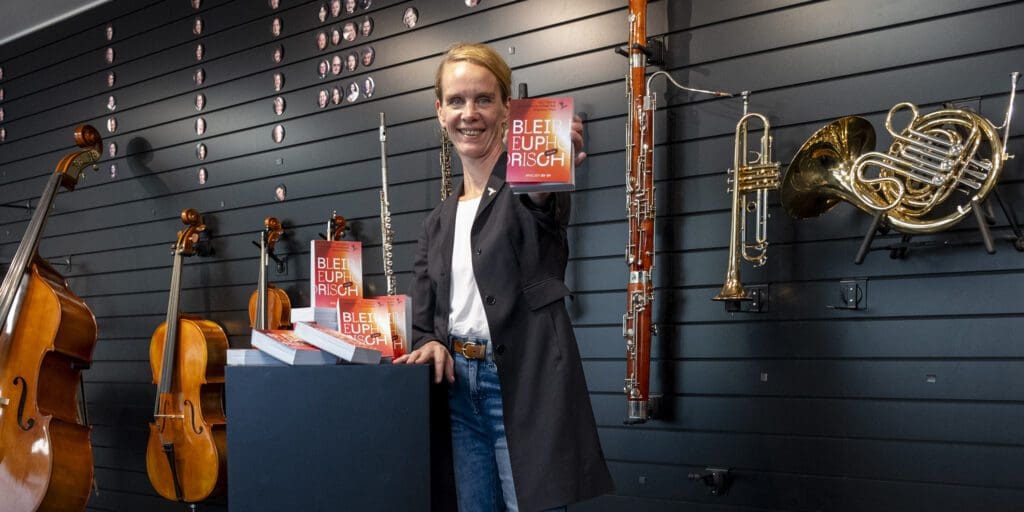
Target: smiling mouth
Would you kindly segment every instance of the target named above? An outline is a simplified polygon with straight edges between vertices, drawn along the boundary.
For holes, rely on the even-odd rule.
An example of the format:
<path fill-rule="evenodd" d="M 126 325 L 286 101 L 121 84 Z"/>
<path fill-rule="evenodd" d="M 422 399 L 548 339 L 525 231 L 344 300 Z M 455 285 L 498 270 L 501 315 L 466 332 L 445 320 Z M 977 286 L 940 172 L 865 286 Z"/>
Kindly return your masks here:
<path fill-rule="evenodd" d="M 483 130 L 477 129 L 473 130 L 469 129 L 460 129 L 459 132 L 464 135 L 467 136 L 475 136 L 480 134 L 484 131 Z"/>

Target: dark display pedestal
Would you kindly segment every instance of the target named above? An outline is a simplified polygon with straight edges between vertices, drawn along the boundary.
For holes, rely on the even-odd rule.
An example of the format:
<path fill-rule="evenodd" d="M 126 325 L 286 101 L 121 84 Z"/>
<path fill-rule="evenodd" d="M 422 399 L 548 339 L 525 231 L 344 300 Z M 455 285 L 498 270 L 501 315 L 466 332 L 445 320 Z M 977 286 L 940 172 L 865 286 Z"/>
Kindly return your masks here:
<path fill-rule="evenodd" d="M 248 512 L 301 510 L 305 512 L 349 510 L 355 511 L 442 510 L 447 492 L 444 482 L 450 478 L 450 441 L 444 446 L 448 435 L 440 399 L 443 386 L 431 386 L 429 368 L 421 365 L 337 366 L 228 367 L 226 377 L 228 460 L 228 502 L 230 511 Z"/>

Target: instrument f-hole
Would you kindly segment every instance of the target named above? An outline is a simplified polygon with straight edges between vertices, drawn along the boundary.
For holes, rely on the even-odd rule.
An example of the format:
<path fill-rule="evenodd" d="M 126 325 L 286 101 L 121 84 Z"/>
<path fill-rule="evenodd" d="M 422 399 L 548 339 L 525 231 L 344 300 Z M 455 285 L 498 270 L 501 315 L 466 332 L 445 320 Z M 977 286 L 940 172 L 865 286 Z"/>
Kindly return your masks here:
<path fill-rule="evenodd" d="M 24 431 L 29 431 L 35 426 L 35 419 L 30 418 L 23 423 L 24 411 L 25 404 L 27 400 L 27 394 L 28 392 L 26 380 L 21 376 L 17 376 L 13 381 L 14 386 L 22 385 L 22 390 L 21 397 L 19 401 L 17 412 L 17 423 L 20 429 Z"/>
<path fill-rule="evenodd" d="M 196 412 L 194 404 L 189 400 L 185 400 L 184 403 L 189 409 L 190 413 L 191 425 L 193 432 L 197 434 L 201 434 L 204 432 L 204 428 L 200 425 L 197 429 L 196 420 Z"/>

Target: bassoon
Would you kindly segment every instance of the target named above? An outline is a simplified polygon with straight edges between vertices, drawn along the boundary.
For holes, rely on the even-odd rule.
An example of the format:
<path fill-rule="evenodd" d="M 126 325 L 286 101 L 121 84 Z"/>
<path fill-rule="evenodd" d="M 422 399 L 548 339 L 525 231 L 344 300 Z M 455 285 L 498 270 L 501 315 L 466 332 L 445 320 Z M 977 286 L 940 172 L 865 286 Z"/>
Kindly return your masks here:
<path fill-rule="evenodd" d="M 656 333 L 656 327 L 652 322 L 652 306 L 654 295 L 652 280 L 655 252 L 655 191 L 653 171 L 653 120 L 657 100 L 649 88 L 653 79 L 661 75 L 674 87 L 687 91 L 721 97 L 732 97 L 731 93 L 692 88 L 679 83 L 664 71 L 657 71 L 646 77 L 647 62 L 650 51 L 647 45 L 646 26 L 647 0 L 629 0 L 629 40 L 625 53 L 629 62 L 627 81 L 628 111 L 626 133 L 627 168 L 626 183 L 626 202 L 629 227 L 626 255 L 628 275 L 626 312 L 623 317 L 623 335 L 626 341 L 626 373 L 624 391 L 627 397 L 627 424 L 646 422 L 649 418 L 649 397 L 651 339 Z"/>
<path fill-rule="evenodd" d="M 623 335 L 626 341 L 626 373 L 624 391 L 627 397 L 627 423 L 642 423 L 648 420 L 650 354 L 651 338 L 654 333 L 652 318 L 653 287 L 651 275 L 654 261 L 655 221 L 654 181 L 651 158 L 653 141 L 652 134 L 653 119 L 644 108 L 646 93 L 646 22 L 647 0 L 629 0 L 629 36 L 626 50 L 629 66 L 627 81 L 628 111 L 626 133 L 626 150 L 628 154 L 626 182 L 626 204 L 629 229 L 626 251 L 626 261 L 628 268 L 627 303 L 623 321 Z"/>

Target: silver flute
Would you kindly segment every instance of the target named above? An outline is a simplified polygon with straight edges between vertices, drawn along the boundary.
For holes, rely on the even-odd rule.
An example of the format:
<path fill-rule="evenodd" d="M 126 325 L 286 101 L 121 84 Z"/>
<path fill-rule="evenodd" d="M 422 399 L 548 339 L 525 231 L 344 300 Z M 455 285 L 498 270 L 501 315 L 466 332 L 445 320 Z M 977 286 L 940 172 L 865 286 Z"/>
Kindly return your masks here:
<path fill-rule="evenodd" d="M 392 261 L 393 237 L 388 190 L 387 158 L 385 113 L 381 112 L 380 117 L 379 137 L 381 148 L 381 165 L 382 187 L 380 194 L 380 204 L 381 208 L 380 215 L 384 272 L 386 280 L 387 295 L 396 295 L 396 284 Z"/>

